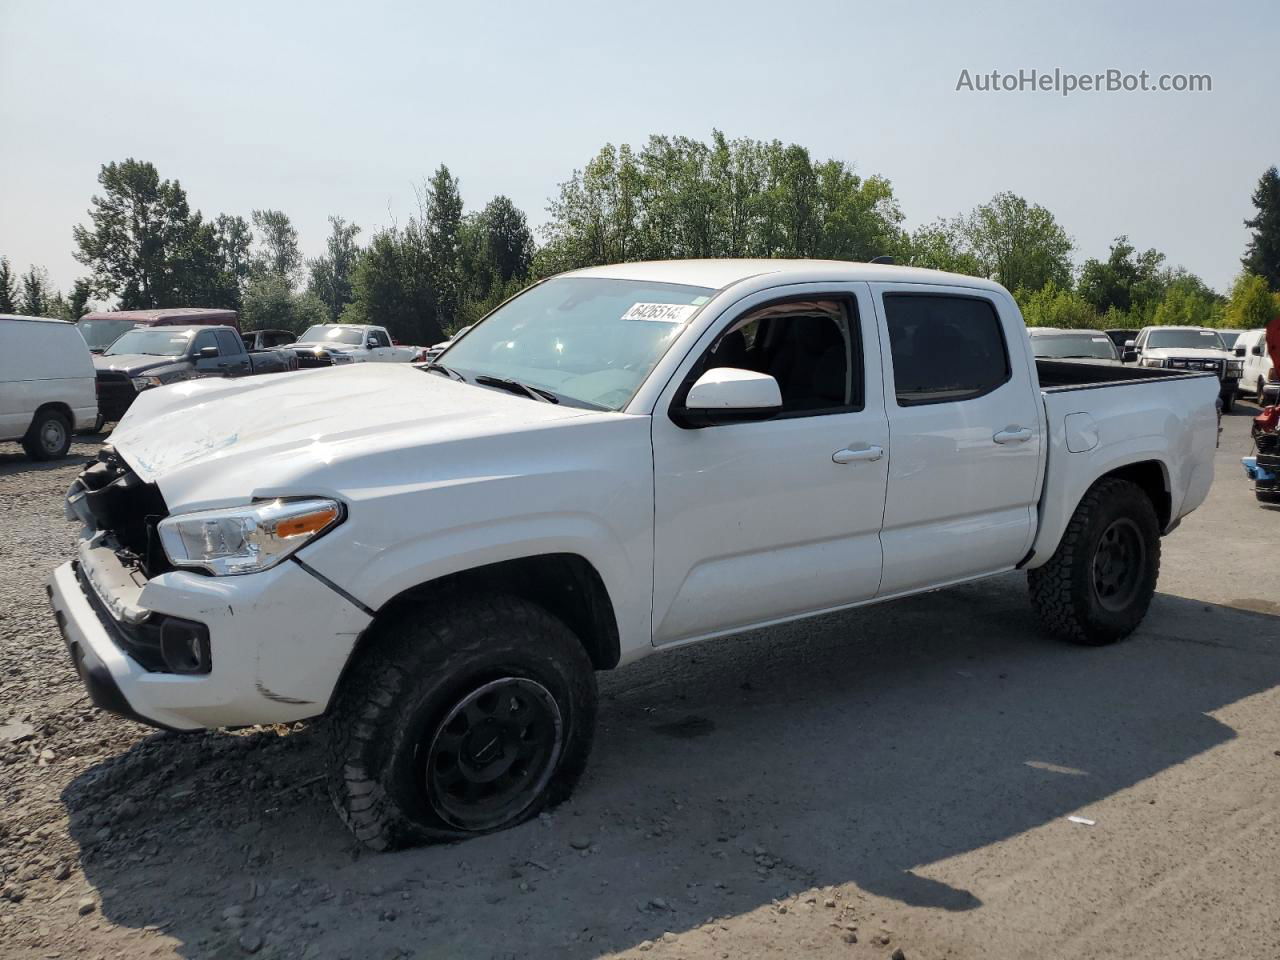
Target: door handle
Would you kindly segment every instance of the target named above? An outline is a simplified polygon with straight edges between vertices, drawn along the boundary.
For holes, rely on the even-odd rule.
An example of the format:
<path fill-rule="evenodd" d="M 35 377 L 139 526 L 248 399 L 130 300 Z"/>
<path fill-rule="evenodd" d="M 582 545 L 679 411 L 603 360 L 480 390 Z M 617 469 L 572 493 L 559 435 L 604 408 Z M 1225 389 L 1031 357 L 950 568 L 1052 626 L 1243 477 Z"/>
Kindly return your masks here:
<path fill-rule="evenodd" d="M 1028 428 L 1022 427 L 1014 425 L 1010 425 L 1003 430 L 996 433 L 993 437 L 993 441 L 998 444 L 1020 443 L 1025 442 L 1031 438 L 1033 432 Z"/>
<path fill-rule="evenodd" d="M 846 464 L 861 461 L 879 461 L 883 456 L 883 447 L 873 445 L 857 449 L 845 448 L 838 450 L 832 454 L 832 461 L 838 464 Z"/>

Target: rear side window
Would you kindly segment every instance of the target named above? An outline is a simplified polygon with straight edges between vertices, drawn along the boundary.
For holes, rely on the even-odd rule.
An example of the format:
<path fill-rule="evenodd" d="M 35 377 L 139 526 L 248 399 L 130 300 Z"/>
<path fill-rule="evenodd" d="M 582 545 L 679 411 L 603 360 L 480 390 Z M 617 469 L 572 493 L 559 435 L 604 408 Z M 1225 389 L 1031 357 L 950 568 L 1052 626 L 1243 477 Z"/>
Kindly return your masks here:
<path fill-rule="evenodd" d="M 886 294 L 883 299 L 891 347 L 897 403 L 903 406 L 959 401 L 983 396 L 1009 380 L 1011 374 L 1008 354 L 1000 320 L 992 303 L 984 298 L 928 294 Z"/>

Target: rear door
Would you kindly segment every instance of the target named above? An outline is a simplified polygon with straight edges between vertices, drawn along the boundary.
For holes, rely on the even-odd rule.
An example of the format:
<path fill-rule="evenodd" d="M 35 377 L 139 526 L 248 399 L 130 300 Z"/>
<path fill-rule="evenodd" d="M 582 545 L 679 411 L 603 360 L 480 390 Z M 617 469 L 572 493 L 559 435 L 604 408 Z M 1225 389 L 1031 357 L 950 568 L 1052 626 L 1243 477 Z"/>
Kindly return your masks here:
<path fill-rule="evenodd" d="M 884 503 L 888 445 L 875 320 L 866 283 L 791 285 L 747 297 L 729 309 L 705 335 L 661 396 L 652 417 L 655 505 L 653 622 L 655 645 L 680 642 L 871 599 L 879 585 L 881 560 L 879 533 Z M 703 371 L 712 367 L 747 369 L 775 376 L 783 396 L 784 409 L 769 420 L 685 429 L 671 420 L 670 407 Z"/>
<path fill-rule="evenodd" d="M 879 322 L 891 449 L 883 530 L 884 571 L 879 595 L 886 596 L 1014 567 L 1028 551 L 1033 536 L 1043 439 L 1039 389 L 1030 372 L 1030 348 L 1024 325 L 1007 298 L 982 289 L 915 284 L 871 284 Z"/>

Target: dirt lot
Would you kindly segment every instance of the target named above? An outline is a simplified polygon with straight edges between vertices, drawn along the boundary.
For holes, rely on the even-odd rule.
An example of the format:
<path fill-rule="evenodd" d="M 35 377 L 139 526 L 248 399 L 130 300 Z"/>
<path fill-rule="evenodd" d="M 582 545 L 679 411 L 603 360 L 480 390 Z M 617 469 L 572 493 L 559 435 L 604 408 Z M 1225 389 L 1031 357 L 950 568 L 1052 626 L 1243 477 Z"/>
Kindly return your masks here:
<path fill-rule="evenodd" d="M 1160 591 L 1144 627 L 1126 643 L 1099 651 L 1058 645 L 1037 633 L 1019 575 L 668 654 L 602 677 L 601 727 L 592 764 L 574 801 L 517 830 L 463 844 L 379 856 L 360 853 L 329 808 L 318 778 L 319 732 L 305 727 L 199 735 L 162 734 L 95 711 L 83 696 L 46 607 L 42 580 L 72 550 L 73 528 L 61 518 L 61 496 L 78 465 L 32 466 L 11 446 L 0 450 L 0 957 L 566 957 L 735 957 L 947 958 L 1082 957 L 1280 958 L 1280 604 L 1280 510 L 1257 506 L 1239 467 L 1252 408 L 1244 405 L 1227 422 L 1211 500 L 1166 541 Z"/>

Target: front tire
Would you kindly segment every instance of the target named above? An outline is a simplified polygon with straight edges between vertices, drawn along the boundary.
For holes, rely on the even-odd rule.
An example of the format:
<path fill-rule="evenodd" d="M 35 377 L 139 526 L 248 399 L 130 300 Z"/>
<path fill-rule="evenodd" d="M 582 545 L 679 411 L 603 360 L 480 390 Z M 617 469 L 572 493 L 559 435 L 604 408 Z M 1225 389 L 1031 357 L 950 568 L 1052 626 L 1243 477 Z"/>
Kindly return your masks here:
<path fill-rule="evenodd" d="M 1031 597 L 1042 625 L 1052 634 L 1075 643 L 1095 646 L 1116 642 L 1131 633 L 1146 615 L 1158 578 L 1160 558 L 1159 524 L 1152 502 L 1142 489 L 1130 482 L 1114 478 L 1102 478 L 1091 487 L 1077 507 L 1053 556 L 1045 565 L 1027 572 Z"/>
<path fill-rule="evenodd" d="M 70 424 L 64 416 L 55 410 L 42 410 L 37 412 L 22 442 L 23 449 L 32 460 L 41 461 L 60 459 L 66 456 L 70 448 L 72 438 Z"/>
<path fill-rule="evenodd" d="M 1231 391 L 1223 395 L 1222 396 L 1222 408 L 1224 413 L 1231 413 L 1234 407 L 1235 401 L 1235 391 L 1233 388 Z"/>
<path fill-rule="evenodd" d="M 461 595 L 441 602 L 428 613 L 408 612 L 381 625 L 369 648 L 344 679 L 331 719 L 329 790 L 338 814 L 364 845 L 378 851 L 425 843 L 457 840 L 514 826 L 567 797 L 585 767 L 594 731 L 596 688 L 592 664 L 575 634 L 540 606 L 514 597 Z"/>
<path fill-rule="evenodd" d="M 1256 404 L 1260 407 L 1265 407 L 1265 382 L 1263 378 L 1259 376 L 1256 387 Z"/>

